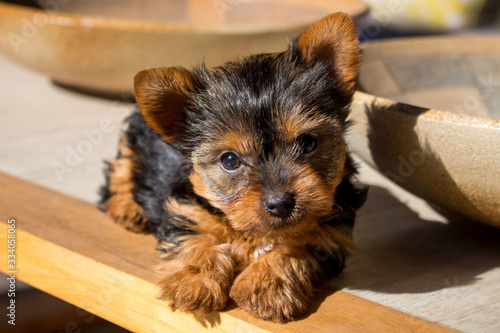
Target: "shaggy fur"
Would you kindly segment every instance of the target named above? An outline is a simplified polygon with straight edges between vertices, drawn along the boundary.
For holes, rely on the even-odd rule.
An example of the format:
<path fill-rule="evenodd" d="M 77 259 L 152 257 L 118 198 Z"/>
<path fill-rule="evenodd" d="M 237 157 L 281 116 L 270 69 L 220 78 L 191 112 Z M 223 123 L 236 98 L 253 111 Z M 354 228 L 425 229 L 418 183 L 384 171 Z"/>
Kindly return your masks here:
<path fill-rule="evenodd" d="M 355 30 L 347 15 L 338 13 L 326 17 L 293 40 L 286 52 L 250 56 L 210 70 L 200 66 L 191 71 L 181 68 L 158 68 L 139 72 L 135 79 L 135 92 L 139 110 L 127 118 L 128 127 L 121 139 L 118 156 L 108 164 L 101 205 L 120 224 L 133 231 L 155 233 L 161 260 L 160 298 L 166 300 L 172 308 L 191 312 L 200 318 L 214 310 L 224 309 L 229 298 L 258 318 L 284 322 L 306 312 L 316 281 L 341 272 L 349 248 L 357 248 L 351 237 L 356 210 L 363 203 L 366 191 L 357 189 L 352 183 L 355 169 L 345 146 L 344 137 L 350 104 L 359 67 L 359 51 Z"/>

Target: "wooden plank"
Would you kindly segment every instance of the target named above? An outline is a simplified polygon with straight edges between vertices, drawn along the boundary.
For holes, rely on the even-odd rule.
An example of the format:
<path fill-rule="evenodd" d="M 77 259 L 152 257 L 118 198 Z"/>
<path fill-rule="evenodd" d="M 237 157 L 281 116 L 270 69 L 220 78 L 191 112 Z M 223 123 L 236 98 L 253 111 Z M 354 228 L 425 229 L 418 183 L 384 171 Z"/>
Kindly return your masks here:
<path fill-rule="evenodd" d="M 152 268 L 155 263 L 155 241 L 153 236 L 132 233 L 121 229 L 93 205 L 64 195 L 5 174 L 0 173 L 0 244 L 0 257 L 7 258 L 6 236 L 8 232 L 7 219 L 16 219 L 16 236 L 17 278 L 35 287 L 135 332 L 159 332 L 172 331 L 185 332 L 200 331 L 204 327 L 190 315 L 172 311 L 162 302 L 156 299 L 155 283 L 158 279 Z M 412 331 L 429 332 L 449 332 L 449 329 L 337 290 L 321 288 L 316 301 L 311 304 L 311 314 L 290 323 L 280 324 L 259 320 L 231 304 L 227 310 L 211 314 L 206 330 L 226 332 L 368 332 Z M 8 272 L 7 262 L 4 258 L 0 263 L 1 272 Z"/>

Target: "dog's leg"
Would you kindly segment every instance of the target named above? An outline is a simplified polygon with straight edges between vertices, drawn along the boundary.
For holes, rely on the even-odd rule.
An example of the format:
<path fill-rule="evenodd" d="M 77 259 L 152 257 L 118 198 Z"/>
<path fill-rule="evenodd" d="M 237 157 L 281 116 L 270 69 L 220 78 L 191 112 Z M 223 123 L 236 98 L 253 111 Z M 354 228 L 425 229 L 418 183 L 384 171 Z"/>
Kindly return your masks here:
<path fill-rule="evenodd" d="M 172 308 L 190 312 L 199 318 L 202 318 L 211 311 L 225 308 L 228 298 L 229 290 L 234 278 L 234 263 L 231 257 L 231 246 L 227 241 L 227 234 L 228 230 L 221 222 L 219 216 L 211 214 L 202 207 L 194 203 L 178 202 L 172 198 L 167 204 L 169 219 L 165 226 L 160 227 L 159 232 L 163 228 L 168 229 L 164 237 L 159 237 L 159 249 L 164 250 L 163 261 L 159 267 L 159 271 L 162 276 L 159 286 L 161 290 L 159 298 L 168 301 Z"/>
<path fill-rule="evenodd" d="M 310 300 L 313 295 L 313 287 L 320 279 L 337 274 L 343 269 L 345 258 L 347 254 L 347 247 L 358 247 L 350 239 L 348 232 L 325 224 L 320 229 L 308 234 L 304 234 L 300 239 L 296 238 L 285 240 L 275 245 L 271 251 L 262 255 L 245 269 L 236 279 L 230 291 L 230 296 L 241 307 L 261 319 L 279 322 L 286 322 L 306 312 Z"/>
<path fill-rule="evenodd" d="M 286 322 L 301 314 L 305 313 L 313 292 L 313 283 L 318 273 L 319 265 L 312 255 L 308 251 L 299 250 L 284 255 L 281 250 L 276 250 L 263 255 L 248 267 L 237 277 L 230 291 L 230 297 L 235 300 L 238 305 L 260 319 L 278 322 Z"/>
<path fill-rule="evenodd" d="M 101 207 L 109 213 L 117 223 L 129 230 L 137 232 L 146 232 L 150 231 L 150 225 L 148 220 L 143 214 L 143 209 L 135 200 L 133 192 L 134 188 L 133 176 L 135 165 L 133 152 L 129 147 L 125 134 L 121 137 L 118 148 L 119 152 L 117 158 L 109 162 L 106 172 L 106 184 L 101 190 Z"/>

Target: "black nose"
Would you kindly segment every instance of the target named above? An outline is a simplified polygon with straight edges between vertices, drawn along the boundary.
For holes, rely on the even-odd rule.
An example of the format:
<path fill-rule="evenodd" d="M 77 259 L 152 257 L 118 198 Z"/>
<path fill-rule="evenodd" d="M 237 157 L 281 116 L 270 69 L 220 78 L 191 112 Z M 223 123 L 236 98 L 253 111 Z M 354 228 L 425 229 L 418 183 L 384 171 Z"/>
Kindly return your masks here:
<path fill-rule="evenodd" d="M 284 218 L 290 215 L 295 206 L 294 194 L 287 192 L 283 193 L 273 193 L 269 195 L 265 198 L 263 202 L 266 209 L 270 214 L 277 217 Z"/>

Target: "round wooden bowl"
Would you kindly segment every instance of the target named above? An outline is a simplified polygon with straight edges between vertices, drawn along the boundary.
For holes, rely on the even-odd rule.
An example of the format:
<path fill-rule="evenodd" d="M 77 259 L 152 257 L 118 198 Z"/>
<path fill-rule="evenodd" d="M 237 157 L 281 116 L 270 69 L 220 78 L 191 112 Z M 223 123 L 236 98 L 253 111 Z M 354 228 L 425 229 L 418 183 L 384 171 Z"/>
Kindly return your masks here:
<path fill-rule="evenodd" d="M 192 0 L 188 1 L 168 0 L 157 1 L 149 0 L 109 0 L 105 1 L 89 0 L 51 1 L 49 8 L 43 9 L 18 5 L 27 1 L 0 1 L 0 34 L 8 37 L 0 39 L 0 51 L 24 65 L 47 74 L 59 83 L 95 90 L 115 93 L 132 92 L 132 81 L 135 74 L 143 69 L 162 66 L 183 66 L 188 68 L 201 63 L 203 58 L 208 66 L 215 66 L 238 57 L 255 53 L 284 51 L 289 38 L 329 13 L 343 11 L 355 17 L 365 12 L 368 7 L 360 0 L 206 0 Z"/>
<path fill-rule="evenodd" d="M 353 151 L 387 177 L 404 188 L 446 210 L 460 214 L 472 220 L 500 227 L 500 120 L 500 36 L 478 37 L 466 37 L 462 36 L 391 40 L 371 42 L 363 45 L 363 62 L 359 80 L 360 91 L 355 96 L 351 118 L 355 121 L 348 136 L 348 140 Z"/>

